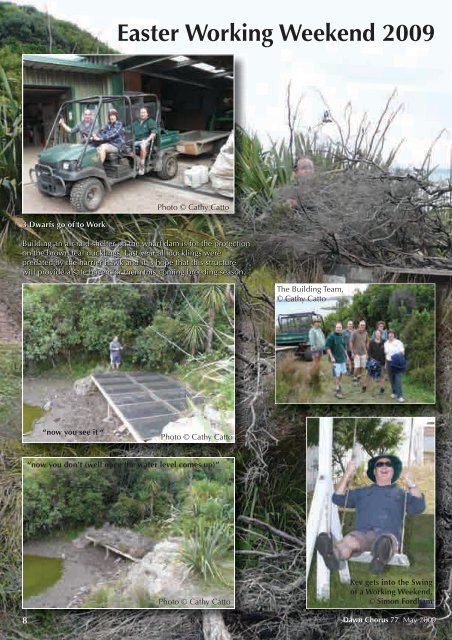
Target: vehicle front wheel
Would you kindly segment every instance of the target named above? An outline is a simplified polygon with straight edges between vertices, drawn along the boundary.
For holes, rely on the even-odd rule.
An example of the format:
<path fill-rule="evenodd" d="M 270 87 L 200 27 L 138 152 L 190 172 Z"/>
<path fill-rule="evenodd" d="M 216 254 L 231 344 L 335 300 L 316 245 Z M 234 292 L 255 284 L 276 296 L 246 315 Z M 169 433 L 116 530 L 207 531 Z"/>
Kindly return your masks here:
<path fill-rule="evenodd" d="M 178 169 L 178 163 L 176 155 L 168 155 L 163 158 L 162 163 L 162 167 L 161 171 L 157 172 L 158 177 L 162 180 L 169 180 L 175 177 L 177 173 Z"/>
<path fill-rule="evenodd" d="M 72 206 L 78 211 L 87 211 L 92 212 L 97 210 L 101 204 L 103 199 L 105 190 L 102 182 L 96 178 L 87 178 L 75 183 L 71 190 L 70 199 Z"/>

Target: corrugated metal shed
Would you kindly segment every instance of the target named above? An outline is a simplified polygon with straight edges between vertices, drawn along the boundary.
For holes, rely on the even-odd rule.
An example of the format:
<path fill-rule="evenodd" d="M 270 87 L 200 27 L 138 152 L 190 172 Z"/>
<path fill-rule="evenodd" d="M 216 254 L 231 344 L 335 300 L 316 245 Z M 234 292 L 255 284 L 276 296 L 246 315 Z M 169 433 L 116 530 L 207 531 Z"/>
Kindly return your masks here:
<path fill-rule="evenodd" d="M 46 68 L 24 68 L 24 83 L 25 87 L 70 87 L 72 98 L 81 98 L 89 95 L 108 94 L 112 94 L 112 75 L 103 73 L 105 75 L 96 75 L 80 73 L 76 73 L 64 69 Z"/>

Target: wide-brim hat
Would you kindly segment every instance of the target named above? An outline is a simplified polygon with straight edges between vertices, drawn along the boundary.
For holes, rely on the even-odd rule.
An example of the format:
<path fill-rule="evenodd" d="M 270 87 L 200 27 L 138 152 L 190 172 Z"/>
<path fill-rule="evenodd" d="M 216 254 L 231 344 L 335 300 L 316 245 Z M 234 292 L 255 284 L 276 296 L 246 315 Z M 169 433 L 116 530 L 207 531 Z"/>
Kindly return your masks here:
<path fill-rule="evenodd" d="M 392 479 L 392 484 L 396 482 L 400 476 L 402 471 L 402 463 L 400 459 L 396 456 L 391 454 L 382 453 L 372 458 L 368 461 L 367 472 L 367 476 L 372 482 L 376 482 L 374 470 L 376 464 L 380 459 L 385 458 L 389 459 L 392 463 L 394 471 Z"/>

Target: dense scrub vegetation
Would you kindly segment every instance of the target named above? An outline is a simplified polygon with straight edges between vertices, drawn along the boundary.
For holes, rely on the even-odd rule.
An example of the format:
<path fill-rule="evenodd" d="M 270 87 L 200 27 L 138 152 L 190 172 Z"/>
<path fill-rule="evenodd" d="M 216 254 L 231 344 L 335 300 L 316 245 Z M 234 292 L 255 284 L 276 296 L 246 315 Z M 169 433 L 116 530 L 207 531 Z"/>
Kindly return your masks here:
<path fill-rule="evenodd" d="M 57 19 L 42 12 L 31 6 L 19 6 L 4 1 L 0 6 L 0 36 L 2 59 L 4 54 L 9 58 L 8 54 L 15 55 L 20 59 L 21 53 L 53 53 L 57 54 L 66 53 L 110 53 L 114 51 L 86 31 L 82 30 L 73 23 Z"/>
<path fill-rule="evenodd" d="M 108 361 L 108 346 L 114 335 L 118 335 L 124 348 L 124 359 L 131 365 L 168 372 L 174 369 L 177 364 L 203 355 L 213 360 L 230 356 L 233 342 L 233 293 L 227 285 L 142 285 L 100 285 L 86 286 L 49 284 L 45 285 L 27 285 L 24 289 L 24 359 L 26 371 L 38 367 L 44 369 L 62 364 L 69 367 L 73 361 Z"/>

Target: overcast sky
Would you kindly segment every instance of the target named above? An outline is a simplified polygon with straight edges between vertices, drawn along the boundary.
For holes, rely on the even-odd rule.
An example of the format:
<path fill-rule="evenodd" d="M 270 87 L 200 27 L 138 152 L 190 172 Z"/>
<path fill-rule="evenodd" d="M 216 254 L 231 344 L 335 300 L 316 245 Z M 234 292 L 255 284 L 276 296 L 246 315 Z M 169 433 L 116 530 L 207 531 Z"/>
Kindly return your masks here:
<path fill-rule="evenodd" d="M 356 123 L 366 110 L 371 120 L 375 122 L 392 89 L 398 88 L 398 103 L 405 105 L 393 128 L 389 141 L 392 146 L 405 137 L 398 159 L 399 164 L 419 166 L 432 141 L 443 128 L 449 129 L 435 147 L 434 162 L 442 167 L 449 167 L 451 154 L 452 108 L 452 38 L 450 32 L 452 13 L 449 3 L 412 1 L 405 3 L 383 0 L 372 5 L 361 1 L 301 3 L 275 2 L 256 12 L 256 6 L 232 0 L 226 4 L 207 2 L 129 3 L 112 0 L 108 3 L 94 3 L 90 0 L 62 1 L 27 0 L 16 4 L 34 5 L 43 11 L 46 5 L 50 13 L 56 17 L 72 21 L 121 52 L 146 54 L 165 53 L 235 53 L 237 61 L 237 122 L 248 129 L 257 131 L 263 139 L 268 135 L 277 140 L 287 135 L 285 103 L 286 86 L 291 82 L 293 98 L 302 97 L 300 128 L 314 127 L 320 123 L 324 108 L 319 92 L 323 94 L 335 118 L 341 122 L 343 110 L 348 101 L 352 101 Z M 375 21 L 378 43 L 283 43 L 280 35 L 278 24 L 299 24 L 311 28 L 322 28 L 328 20 L 334 27 L 365 28 Z M 212 27 L 228 27 L 234 16 L 241 16 L 235 20 L 236 28 L 245 22 L 249 28 L 274 28 L 274 45 L 266 49 L 259 43 L 189 43 L 184 25 L 198 23 Z M 161 27 L 180 28 L 176 43 L 118 43 L 117 23 L 144 28 L 156 24 Z M 435 29 L 434 39 L 428 43 L 422 41 L 411 43 L 381 42 L 384 24 L 432 24 Z M 320 136 L 335 136 L 333 124 L 319 128 Z"/>

